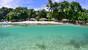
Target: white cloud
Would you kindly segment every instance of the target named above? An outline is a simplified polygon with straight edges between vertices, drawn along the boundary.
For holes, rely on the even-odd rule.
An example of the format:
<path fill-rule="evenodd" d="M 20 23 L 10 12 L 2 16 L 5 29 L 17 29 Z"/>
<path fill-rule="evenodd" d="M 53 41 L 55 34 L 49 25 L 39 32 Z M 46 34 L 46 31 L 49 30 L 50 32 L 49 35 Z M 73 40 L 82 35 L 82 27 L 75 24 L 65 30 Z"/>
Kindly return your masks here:
<path fill-rule="evenodd" d="M 11 7 L 10 3 L 14 0 L 1 0 L 0 3 L 1 1 L 0 6 L 1 7 Z"/>
<path fill-rule="evenodd" d="M 81 8 L 88 9 L 88 6 L 84 6 Z"/>
<path fill-rule="evenodd" d="M 54 0 L 55 2 L 59 2 L 59 0 Z"/>
<path fill-rule="evenodd" d="M 52 0 L 55 2 L 62 2 L 64 0 Z"/>
<path fill-rule="evenodd" d="M 63 0 L 52 0 L 55 2 L 61 2 L 65 0 Z M 69 2 L 73 1 L 77 1 L 75 0 L 66 0 L 64 1 L 69 1 Z"/>
<path fill-rule="evenodd" d="M 0 0 L 0 7 L 4 7 L 15 8 L 19 6 L 20 6 L 25 3 L 25 4 L 30 3 L 34 0 L 29 0 L 31 2 L 28 2 L 28 0 L 4 0 Z"/>
<path fill-rule="evenodd" d="M 2 4 L 6 4 L 12 2 L 14 0 L 1 0 Z"/>
<path fill-rule="evenodd" d="M 46 6 L 45 6 L 38 8 L 33 8 L 36 10 L 40 10 L 45 9 L 47 12 L 48 10 Z"/>

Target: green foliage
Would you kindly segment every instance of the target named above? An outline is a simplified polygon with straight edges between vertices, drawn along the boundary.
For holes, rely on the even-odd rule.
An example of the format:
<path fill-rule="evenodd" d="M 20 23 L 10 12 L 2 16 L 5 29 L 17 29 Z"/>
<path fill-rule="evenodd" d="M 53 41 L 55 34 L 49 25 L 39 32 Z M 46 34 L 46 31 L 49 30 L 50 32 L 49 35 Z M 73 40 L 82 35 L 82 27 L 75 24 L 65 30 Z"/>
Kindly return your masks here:
<path fill-rule="evenodd" d="M 30 19 L 31 18 L 35 18 L 36 14 L 37 13 L 33 10 L 35 9 L 28 9 L 27 14 L 28 12 L 28 18 Z"/>
<path fill-rule="evenodd" d="M 48 21 L 52 21 L 51 20 L 53 16 L 53 13 L 52 12 L 48 12 L 47 15 Z"/>
<path fill-rule="evenodd" d="M 8 13 L 6 19 L 9 21 L 13 20 L 15 16 L 15 12 L 12 11 Z"/>
<path fill-rule="evenodd" d="M 7 14 L 7 17 L 6 17 L 8 21 L 10 20 L 11 21 L 16 20 L 14 21 L 22 20 L 26 20 L 28 18 L 27 9 L 25 8 L 19 7 L 18 6 L 15 10 L 11 11 Z"/>
<path fill-rule="evenodd" d="M 82 9 L 81 5 L 77 2 L 69 2 L 65 1 L 61 2 L 57 3 L 59 2 L 53 2 L 52 0 L 48 0 L 48 4 L 47 5 L 48 11 L 47 11 L 44 9 L 36 11 L 33 9 L 28 9 L 25 7 L 18 7 L 14 9 L 12 8 L 8 8 L 4 7 L 0 8 L 0 21 L 4 20 L 5 21 L 6 20 L 11 21 L 15 20 L 13 21 L 20 21 L 31 20 L 29 19 L 34 18 L 39 21 L 41 18 L 45 18 L 49 20 L 47 21 L 51 21 L 52 19 L 53 18 L 59 21 L 61 21 L 63 19 L 68 19 L 70 21 L 75 21 L 73 22 L 78 21 L 84 21 L 85 23 L 88 22 L 88 10 L 84 9 Z"/>
<path fill-rule="evenodd" d="M 3 20 L 5 20 L 6 17 L 9 12 L 12 11 L 12 8 L 9 8 L 4 7 L 0 8 L 0 21 Z"/>
<path fill-rule="evenodd" d="M 85 12 L 81 14 L 78 12 L 82 12 L 83 10 L 78 2 L 74 2 L 74 1 L 70 3 L 66 1 L 62 2 L 59 3 L 55 2 L 53 3 L 52 1 L 52 5 L 51 3 L 52 7 L 50 6 L 47 7 L 53 11 L 49 11 L 54 13 L 50 13 L 53 14 L 51 16 L 59 20 L 65 19 L 69 19 L 71 21 L 79 21 L 77 20 L 87 21 L 88 17 L 86 16 L 88 16 L 88 12 Z M 48 6 L 50 3 L 49 1 Z M 86 10 L 85 9 L 85 11 L 86 11 Z M 87 14 L 86 15 L 86 13 L 87 13 Z M 80 15 L 79 16 L 79 14 L 80 14 Z M 83 14 L 83 15 L 82 16 L 82 14 Z"/>
<path fill-rule="evenodd" d="M 39 21 L 40 18 L 48 18 L 46 17 L 47 13 L 46 10 L 42 9 L 44 10 L 40 10 L 36 12 L 36 16 L 37 14 L 36 19 Z"/>

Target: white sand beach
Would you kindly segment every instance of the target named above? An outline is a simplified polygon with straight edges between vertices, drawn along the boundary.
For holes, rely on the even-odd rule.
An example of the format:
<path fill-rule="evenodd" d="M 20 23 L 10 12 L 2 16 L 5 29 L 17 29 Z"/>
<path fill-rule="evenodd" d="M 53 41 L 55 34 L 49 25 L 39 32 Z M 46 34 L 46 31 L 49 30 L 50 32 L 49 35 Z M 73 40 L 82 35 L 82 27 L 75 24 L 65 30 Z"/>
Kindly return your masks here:
<path fill-rule="evenodd" d="M 50 21 L 23 21 L 21 22 L 0 22 L 0 24 L 64 24 L 62 22 L 58 22 Z"/>

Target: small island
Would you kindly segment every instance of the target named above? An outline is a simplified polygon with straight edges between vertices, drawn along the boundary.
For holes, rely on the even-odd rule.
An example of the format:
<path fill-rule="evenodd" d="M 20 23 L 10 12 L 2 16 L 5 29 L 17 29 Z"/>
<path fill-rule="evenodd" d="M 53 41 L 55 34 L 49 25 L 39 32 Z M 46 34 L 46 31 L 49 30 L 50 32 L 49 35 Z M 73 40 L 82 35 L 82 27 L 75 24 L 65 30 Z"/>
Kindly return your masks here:
<path fill-rule="evenodd" d="M 15 23 L 13 22 L 18 23 L 31 23 L 29 24 L 33 23 L 46 24 L 50 24 L 48 23 L 53 24 L 51 23 L 55 24 L 59 23 L 57 24 L 61 23 L 59 24 L 63 23 L 67 23 L 78 24 L 88 24 L 88 10 L 81 7 L 81 5 L 77 2 L 72 1 L 72 2 L 65 1 L 61 2 L 53 2 L 52 0 L 48 0 L 48 4 L 46 6 L 47 10 L 45 9 L 36 10 L 34 9 L 29 9 L 26 7 L 16 7 L 15 9 L 11 8 L 4 7 L 0 8 L 0 22 L 1 24 L 6 22 L 7 23 Z"/>

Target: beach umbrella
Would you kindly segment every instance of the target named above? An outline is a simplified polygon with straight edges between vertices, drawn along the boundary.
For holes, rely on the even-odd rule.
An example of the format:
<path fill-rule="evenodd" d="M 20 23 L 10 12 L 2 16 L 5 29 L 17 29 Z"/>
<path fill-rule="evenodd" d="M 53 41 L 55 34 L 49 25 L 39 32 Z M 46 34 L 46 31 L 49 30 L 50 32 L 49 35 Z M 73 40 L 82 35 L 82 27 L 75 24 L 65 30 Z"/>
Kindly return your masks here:
<path fill-rule="evenodd" d="M 50 19 L 53 21 L 56 19 L 54 18 Z"/>
<path fill-rule="evenodd" d="M 38 21 L 34 18 L 30 18 L 30 21 Z"/>
<path fill-rule="evenodd" d="M 47 19 L 45 18 L 40 18 L 39 21 L 47 21 Z"/>
<path fill-rule="evenodd" d="M 67 19 L 62 19 L 62 21 L 70 21 Z"/>
<path fill-rule="evenodd" d="M 58 21 L 54 18 L 52 18 L 51 21 Z"/>

